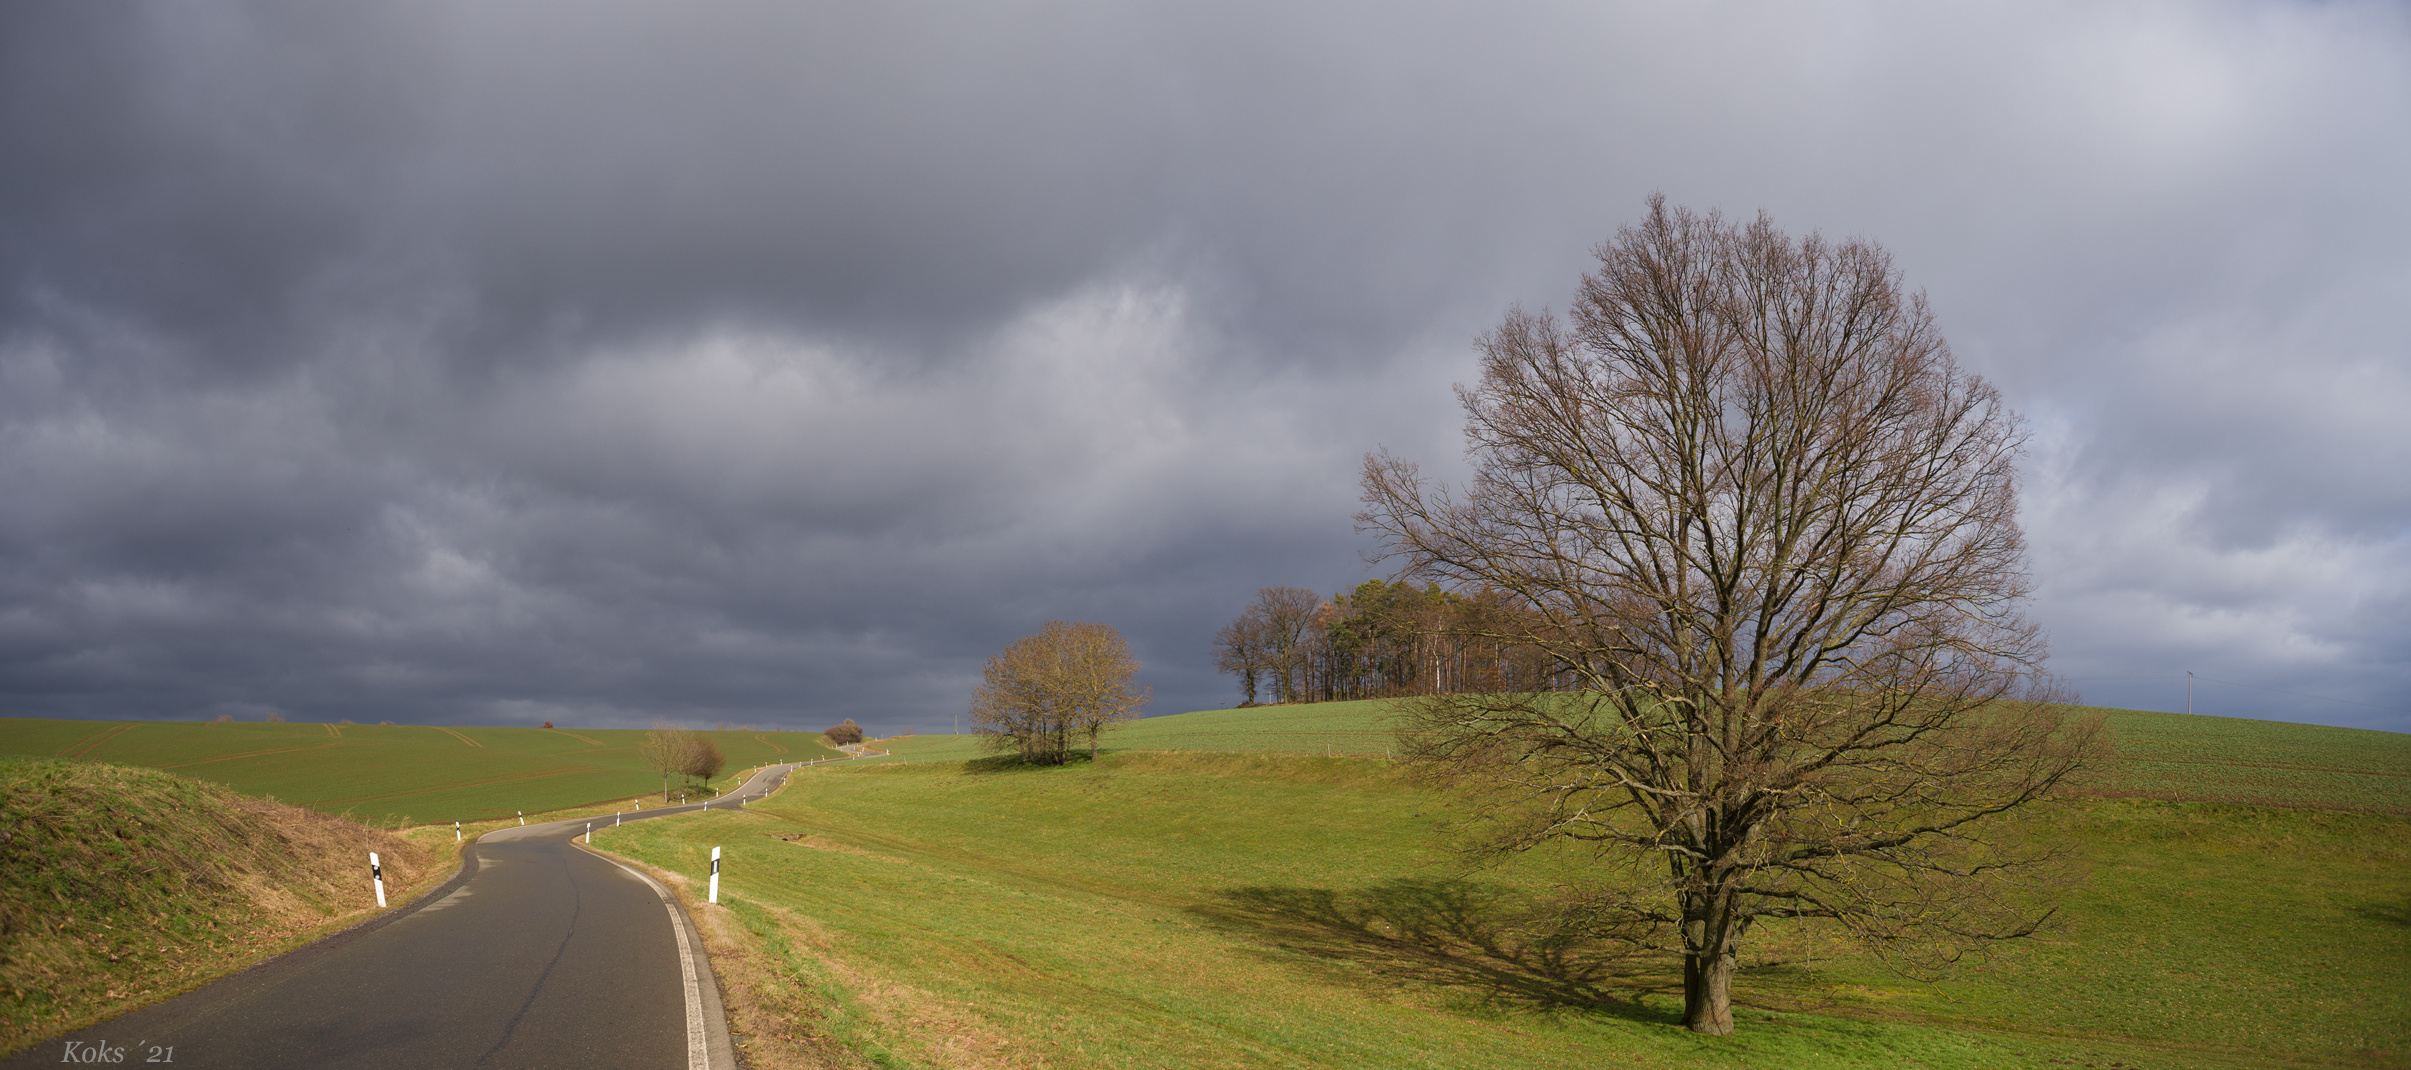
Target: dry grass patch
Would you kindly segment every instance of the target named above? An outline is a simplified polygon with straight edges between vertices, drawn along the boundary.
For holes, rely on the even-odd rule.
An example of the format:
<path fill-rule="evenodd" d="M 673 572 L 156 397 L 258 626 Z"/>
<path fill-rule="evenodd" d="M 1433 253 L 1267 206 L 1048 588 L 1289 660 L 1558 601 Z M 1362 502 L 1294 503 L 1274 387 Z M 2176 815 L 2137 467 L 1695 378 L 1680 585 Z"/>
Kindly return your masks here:
<path fill-rule="evenodd" d="M 826 1001 L 782 970 L 783 955 L 753 934 L 729 909 L 701 900 L 686 877 L 605 850 L 588 849 L 643 871 L 671 890 L 695 925 L 708 956 L 735 1045 L 751 1070 L 853 1070 L 874 1065 L 860 1058 L 827 1031 Z"/>
<path fill-rule="evenodd" d="M 994 1070 L 1043 1066 L 1047 1061 L 968 1004 L 903 983 L 844 957 L 842 935 L 786 907 L 746 901 L 724 894 L 722 904 L 705 903 L 689 877 L 617 855 L 611 856 L 650 874 L 673 891 L 703 936 L 738 1049 L 753 1070 L 855 1070 L 862 1067 L 906 1065 L 944 1070 Z M 887 861 L 906 861 L 812 836 L 800 845 Z"/>

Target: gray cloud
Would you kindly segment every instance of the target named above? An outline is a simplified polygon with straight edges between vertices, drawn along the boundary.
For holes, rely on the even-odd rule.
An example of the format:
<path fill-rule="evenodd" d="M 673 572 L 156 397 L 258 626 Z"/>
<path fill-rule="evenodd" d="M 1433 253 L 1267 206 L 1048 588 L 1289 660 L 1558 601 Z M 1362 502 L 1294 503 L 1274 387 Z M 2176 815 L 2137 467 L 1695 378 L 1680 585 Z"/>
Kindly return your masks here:
<path fill-rule="evenodd" d="M 2037 421 L 2026 515 L 2058 663 L 2093 700 L 2170 709 L 2188 669 L 2235 683 L 2196 692 L 2203 711 L 2409 728 L 2411 668 L 2411 438 L 2395 415 L 2411 402 L 2411 219 L 2411 23 L 2390 5 L 1557 5 L 1462 13 L 1367 5 L 508 4 L 15 5 L 0 21 L 0 447 L 0 708 L 23 715 L 180 717 L 284 708 L 303 718 L 644 722 L 654 716 L 938 729 L 951 721 L 986 655 L 1048 618 L 1105 620 L 1132 636 L 1164 712 L 1229 702 L 1205 644 L 1259 584 L 1347 585 L 1368 574 L 1350 523 L 1356 457 L 1380 444 L 1448 470 L 1457 446 L 1449 382 L 1471 376 L 1470 340 L 1512 303 L 1562 306 L 1591 246 L 1634 217 L 1645 194 L 1884 242 L 1932 297 L 1958 350 Z"/>

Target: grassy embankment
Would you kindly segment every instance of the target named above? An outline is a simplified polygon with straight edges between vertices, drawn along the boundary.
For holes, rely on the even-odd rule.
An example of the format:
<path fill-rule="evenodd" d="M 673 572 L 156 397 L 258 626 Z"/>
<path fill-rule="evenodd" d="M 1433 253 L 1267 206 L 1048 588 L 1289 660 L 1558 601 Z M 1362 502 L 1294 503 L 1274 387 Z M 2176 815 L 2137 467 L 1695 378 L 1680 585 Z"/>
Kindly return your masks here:
<path fill-rule="evenodd" d="M 396 906 L 455 871 L 450 851 L 316 812 L 246 796 L 155 770 L 44 759 L 0 758 L 0 1053 L 73 1029 L 192 987 L 376 914 L 367 853 L 381 854 L 390 904 Z"/>
<path fill-rule="evenodd" d="M 1934 983 L 1907 980 L 1808 931 L 1769 932 L 1758 950 L 1813 957 L 1749 970 L 1737 986 L 1742 1032 L 1720 1040 L 1683 1033 L 1671 961 L 1533 941 L 1527 923 L 1535 901 L 1584 868 L 1578 855 L 1552 851 L 1494 870 L 1460 870 L 1436 828 L 1448 805 L 1377 759 L 1317 757 L 1319 751 L 1376 753 L 1383 740 L 1373 705 L 1334 705 L 1200 713 L 1125 726 L 1102 762 L 1051 770 L 991 769 L 944 759 L 968 746 L 947 736 L 891 741 L 896 759 L 811 770 L 757 809 L 617 829 L 596 844 L 699 881 L 711 845 L 724 845 L 723 907 L 697 911 L 747 961 L 724 973 L 757 1067 L 855 1062 L 897 1066 L 1927 1066 L 2411 1066 L 2411 820 L 2405 819 L 2411 736 L 2256 722 L 2112 712 L 2125 759 L 2095 791 L 2153 797 L 2085 799 L 2029 826 L 2028 833 L 2073 847 L 2091 875 L 2064 903 L 2065 926 Z"/>
<path fill-rule="evenodd" d="M 0 756 L 51 757 L 149 767 L 375 825 L 390 827 L 494 819 L 581 807 L 608 812 L 613 801 L 660 798 L 661 782 L 636 753 L 642 730 L 621 730 L 184 722 L 108 722 L 0 718 Z M 728 780 L 739 778 L 754 765 L 837 756 L 816 736 L 798 732 L 711 731 L 699 733 L 715 742 L 729 762 Z"/>
<path fill-rule="evenodd" d="M 0 1052 L 177 994 L 376 914 L 366 870 L 367 851 L 385 856 L 389 903 L 397 907 L 455 870 L 459 857 L 449 817 L 464 819 L 461 837 L 515 824 L 523 807 L 535 821 L 590 816 L 606 822 L 614 810 L 659 806 L 658 781 L 634 754 L 640 731 L 165 722 L 91 722 L 0 718 L 0 789 L 7 803 L 0 825 Z M 724 791 L 759 763 L 833 756 L 825 745 L 796 733 L 712 732 L 733 767 L 711 788 Z M 376 824 L 431 823 L 395 831 L 353 824 L 365 810 L 377 814 Z"/>

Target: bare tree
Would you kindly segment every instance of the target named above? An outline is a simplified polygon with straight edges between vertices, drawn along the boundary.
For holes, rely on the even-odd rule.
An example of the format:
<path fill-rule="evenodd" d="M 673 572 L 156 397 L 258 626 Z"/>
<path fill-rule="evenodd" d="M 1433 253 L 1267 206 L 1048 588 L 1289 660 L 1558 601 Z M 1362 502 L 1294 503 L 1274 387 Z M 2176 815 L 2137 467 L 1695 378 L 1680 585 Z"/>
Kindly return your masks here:
<path fill-rule="evenodd" d="M 1118 631 L 1107 625 L 1078 623 L 1061 626 L 1050 623 L 1061 673 L 1055 684 L 1073 734 L 1086 736 L 1093 760 L 1099 753 L 1099 735 L 1108 726 L 1135 717 L 1151 696 L 1151 688 L 1131 689 L 1139 664 Z"/>
<path fill-rule="evenodd" d="M 662 775 L 665 802 L 670 798 L 669 778 L 672 774 L 691 775 L 690 768 L 701 761 L 700 752 L 703 743 L 694 732 L 672 726 L 667 720 L 657 719 L 638 747 L 639 754 L 648 766 Z"/>
<path fill-rule="evenodd" d="M 1482 380 L 1460 389 L 1474 478 L 1458 490 L 1427 485 L 1412 464 L 1382 453 L 1366 459 L 1363 523 L 1410 574 L 1459 588 L 1494 587 L 1529 608 L 1499 640 L 1543 651 L 1573 683 L 1570 692 L 1446 696 L 1417 702 L 1404 735 L 1412 755 L 1515 801 L 1481 843 L 1499 853 L 1570 837 L 1660 888 L 1628 909 L 1680 933 L 1689 1029 L 1727 1034 L 1737 948 L 1759 918 L 1827 918 L 1903 963 L 2032 932 L 2049 911 L 2015 892 L 2026 856 L 1987 819 L 2045 797 L 2098 746 L 2099 722 L 2069 719 L 2044 669 L 2045 638 L 2020 615 L 2028 591 L 2012 464 L 2023 438 L 1994 388 L 1956 366 L 1921 297 L 1907 294 L 1879 246 L 1787 237 L 1762 216 L 1748 227 L 1651 202 L 1647 221 L 1603 245 L 1567 322 L 1517 311 L 1481 340 Z"/>
<path fill-rule="evenodd" d="M 1249 610 L 1261 621 L 1262 652 L 1271 675 L 1275 702 L 1301 701 L 1306 697 L 1306 680 L 1311 637 L 1323 599 L 1312 589 L 1290 586 L 1272 586 L 1259 589 L 1257 601 Z"/>
<path fill-rule="evenodd" d="M 725 757 L 712 740 L 697 736 L 685 747 L 680 772 L 695 778 L 705 786 L 725 768 Z"/>
<path fill-rule="evenodd" d="M 1258 684 L 1268 668 L 1268 629 L 1259 605 L 1252 605 L 1237 618 L 1216 633 L 1216 671 L 1232 673 L 1240 677 L 1244 697 L 1242 705 L 1252 706 L 1258 703 Z"/>
<path fill-rule="evenodd" d="M 1024 760 L 1037 764 L 1061 764 L 1069 754 L 1072 740 L 1085 734 L 1093 757 L 1098 753 L 1100 732 L 1109 725 L 1132 716 L 1147 700 L 1149 691 L 1130 689 L 1138 664 L 1117 632 L 1107 625 L 1052 621 L 989 660 L 970 707 L 974 730 L 992 750 L 1018 751 Z"/>

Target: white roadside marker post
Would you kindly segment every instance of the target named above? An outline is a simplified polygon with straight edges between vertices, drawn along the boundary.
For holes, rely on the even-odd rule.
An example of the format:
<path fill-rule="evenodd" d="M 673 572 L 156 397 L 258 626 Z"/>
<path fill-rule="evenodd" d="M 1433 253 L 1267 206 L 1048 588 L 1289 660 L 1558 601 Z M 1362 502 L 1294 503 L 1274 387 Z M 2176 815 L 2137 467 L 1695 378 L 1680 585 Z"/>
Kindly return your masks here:
<path fill-rule="evenodd" d="M 456 844 L 462 842 L 461 822 L 456 819 Z"/>
<path fill-rule="evenodd" d="M 585 842 L 589 844 L 591 843 L 592 822 L 590 821 L 586 824 Z"/>
<path fill-rule="evenodd" d="M 715 845 L 712 852 L 708 901 L 716 905 L 720 870 L 721 848 Z"/>
<path fill-rule="evenodd" d="M 525 826 L 524 811 L 517 811 L 520 826 Z"/>
<path fill-rule="evenodd" d="M 372 876 L 378 908 L 386 908 L 387 902 L 381 875 L 381 863 L 377 852 L 369 852 L 371 862 Z"/>

